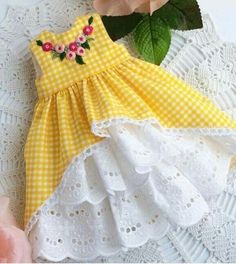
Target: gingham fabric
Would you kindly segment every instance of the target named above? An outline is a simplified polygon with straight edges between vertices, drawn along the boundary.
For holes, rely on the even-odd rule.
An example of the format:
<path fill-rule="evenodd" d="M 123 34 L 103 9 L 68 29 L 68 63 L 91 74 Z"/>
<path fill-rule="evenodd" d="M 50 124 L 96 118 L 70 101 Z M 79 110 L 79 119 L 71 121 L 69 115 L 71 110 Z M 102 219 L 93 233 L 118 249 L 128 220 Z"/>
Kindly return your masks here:
<path fill-rule="evenodd" d="M 94 20 L 93 24 L 94 30 L 93 36 L 94 40 L 91 44 L 91 48 L 84 57 L 85 65 L 80 65 L 73 61 L 52 59 L 50 52 L 44 52 L 41 47 L 36 45 L 35 40 L 49 41 L 54 44 L 59 43 L 66 44 L 72 42 L 87 22 L 91 14 L 78 18 L 70 30 L 60 34 L 56 34 L 44 31 L 31 43 L 30 47 L 42 70 L 42 75 L 36 81 L 39 98 L 36 106 L 32 123 L 25 148 L 26 172 L 26 201 L 25 224 L 39 206 L 50 196 L 58 185 L 65 170 L 74 156 L 78 155 L 85 149 L 103 139 L 92 132 L 91 125 L 113 118 L 128 118 L 132 120 L 156 119 L 162 127 L 187 129 L 192 128 L 236 128 L 236 123 L 224 114 L 212 103 L 206 98 L 186 84 L 157 66 L 141 60 L 131 57 L 123 45 L 112 42 L 105 29 L 99 15 L 93 13 Z"/>

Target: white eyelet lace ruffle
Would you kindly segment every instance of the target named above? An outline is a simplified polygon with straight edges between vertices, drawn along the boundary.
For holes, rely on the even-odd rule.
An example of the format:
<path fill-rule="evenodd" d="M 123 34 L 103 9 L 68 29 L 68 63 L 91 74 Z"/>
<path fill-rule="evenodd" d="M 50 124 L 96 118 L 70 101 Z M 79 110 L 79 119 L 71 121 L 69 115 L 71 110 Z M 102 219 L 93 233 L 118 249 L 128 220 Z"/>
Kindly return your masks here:
<path fill-rule="evenodd" d="M 78 261 L 94 260 L 99 256 L 108 256 L 129 248 L 133 248 L 143 245 L 150 239 L 159 239 L 167 233 L 171 224 L 183 226 L 189 226 L 198 222 L 208 211 L 207 199 L 218 194 L 225 188 L 231 160 L 236 143 L 233 139 L 230 145 L 231 149 L 219 144 L 217 136 L 193 135 L 167 134 L 149 122 L 144 122 L 140 125 L 122 122 L 116 120 L 115 124 L 107 122 L 111 125 L 106 127 L 98 126 L 109 136 L 102 141 L 92 146 L 74 159 L 66 170 L 61 183 L 53 194 L 33 217 L 27 228 L 30 241 L 33 247 L 33 259 L 44 258 L 51 261 L 61 261 L 68 258 Z"/>

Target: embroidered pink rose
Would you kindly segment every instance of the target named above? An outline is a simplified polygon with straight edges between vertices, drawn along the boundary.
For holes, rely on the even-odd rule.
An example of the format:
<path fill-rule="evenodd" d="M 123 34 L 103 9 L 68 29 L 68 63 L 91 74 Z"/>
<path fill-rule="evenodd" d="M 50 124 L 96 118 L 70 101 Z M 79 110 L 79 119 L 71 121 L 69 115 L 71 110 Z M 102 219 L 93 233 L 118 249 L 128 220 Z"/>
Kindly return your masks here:
<path fill-rule="evenodd" d="M 93 32 L 93 27 L 90 25 L 88 25 L 83 28 L 83 33 L 86 35 L 91 35 Z"/>
<path fill-rule="evenodd" d="M 128 15 L 134 12 L 138 12 L 145 13 L 147 12 L 152 14 L 154 11 L 160 8 L 169 1 L 167 0 L 94 0 L 93 4 L 98 13 L 102 15 L 108 15 L 115 16 Z"/>
<path fill-rule="evenodd" d="M 85 49 L 83 47 L 79 47 L 77 51 L 77 55 L 84 56 L 85 54 Z"/>
<path fill-rule="evenodd" d="M 31 255 L 31 248 L 26 236 L 23 230 L 19 229 L 16 225 L 15 220 L 10 211 L 8 207 L 9 205 L 9 200 L 6 196 L 1 196 L 0 199 L 0 263 L 6 262 L 7 263 L 21 263 L 32 262 Z"/>
<path fill-rule="evenodd" d="M 61 44 L 57 44 L 55 47 L 55 51 L 60 54 L 61 53 L 63 53 L 65 49 L 65 45 Z"/>
<path fill-rule="evenodd" d="M 73 42 L 69 44 L 69 50 L 75 52 L 76 52 L 78 48 L 76 42 Z"/>
<path fill-rule="evenodd" d="M 81 44 L 85 43 L 86 41 L 86 37 L 82 35 L 80 35 L 76 38 L 76 42 L 80 43 Z"/>
<path fill-rule="evenodd" d="M 51 51 L 53 47 L 52 43 L 48 42 L 45 42 L 42 46 L 43 51 L 47 52 Z"/>
<path fill-rule="evenodd" d="M 66 58 L 69 60 L 74 60 L 76 56 L 76 53 L 72 51 L 70 51 L 66 54 Z"/>

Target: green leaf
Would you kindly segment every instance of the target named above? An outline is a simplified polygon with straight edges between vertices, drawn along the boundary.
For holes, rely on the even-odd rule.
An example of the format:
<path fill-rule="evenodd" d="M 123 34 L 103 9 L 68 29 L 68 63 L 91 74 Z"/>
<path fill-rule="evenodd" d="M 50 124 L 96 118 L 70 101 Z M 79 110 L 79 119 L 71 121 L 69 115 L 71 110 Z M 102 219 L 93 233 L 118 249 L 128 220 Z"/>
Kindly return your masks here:
<path fill-rule="evenodd" d="M 143 15 L 138 13 L 133 13 L 133 14 L 125 16 L 102 16 L 102 20 L 105 27 L 111 39 L 114 41 L 123 37 L 129 33 L 132 32 L 139 22 L 143 19 Z"/>
<path fill-rule="evenodd" d="M 89 37 L 87 39 L 88 43 L 90 41 L 94 41 L 96 39 Z"/>
<path fill-rule="evenodd" d="M 36 40 L 36 43 L 38 46 L 42 46 L 43 44 L 44 43 L 40 40 Z"/>
<path fill-rule="evenodd" d="M 90 49 L 90 46 L 88 42 L 87 41 L 84 43 L 80 45 L 85 49 Z"/>
<path fill-rule="evenodd" d="M 93 21 L 93 17 L 91 16 L 88 21 L 89 25 L 91 25 Z"/>
<path fill-rule="evenodd" d="M 156 16 L 145 15 L 144 18 L 138 25 L 135 29 L 133 34 L 134 40 L 135 45 L 140 55 L 147 61 L 159 65 L 166 55 L 169 49 L 171 41 L 171 34 L 169 26 L 163 20 Z"/>
<path fill-rule="evenodd" d="M 62 52 L 64 53 L 60 53 L 59 57 L 62 62 L 66 56 L 66 52 Z"/>
<path fill-rule="evenodd" d="M 201 13 L 200 9 L 196 0 L 169 0 L 164 6 L 157 10 L 153 13 L 153 16 L 157 16 L 161 18 L 163 20 L 169 25 L 171 29 L 182 30 L 190 30 L 200 28 L 204 27 L 203 26 L 202 20 Z"/>
<path fill-rule="evenodd" d="M 82 57 L 78 55 L 77 54 L 75 59 L 77 63 L 81 65 L 84 64 L 85 64 Z"/>
<path fill-rule="evenodd" d="M 52 54 L 52 59 L 58 58 L 59 56 L 59 54 L 57 52 L 53 51 Z"/>

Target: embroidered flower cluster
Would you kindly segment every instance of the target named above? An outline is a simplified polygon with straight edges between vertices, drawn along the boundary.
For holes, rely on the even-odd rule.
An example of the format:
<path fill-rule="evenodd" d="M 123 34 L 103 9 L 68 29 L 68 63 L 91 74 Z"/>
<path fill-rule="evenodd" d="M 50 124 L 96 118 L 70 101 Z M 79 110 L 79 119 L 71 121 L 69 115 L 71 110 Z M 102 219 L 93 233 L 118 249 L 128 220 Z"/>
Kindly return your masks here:
<path fill-rule="evenodd" d="M 94 29 L 91 24 L 93 23 L 93 17 L 91 16 L 88 20 L 88 25 L 86 25 L 83 29 L 83 33 L 77 36 L 75 40 L 68 45 L 60 44 L 53 45 L 50 41 L 47 41 L 43 43 L 41 40 L 36 40 L 37 45 L 42 47 L 43 52 L 51 52 L 52 54 L 52 58 L 59 58 L 62 62 L 65 58 L 68 60 L 74 60 L 79 64 L 85 64 L 83 57 L 85 54 L 87 48 L 89 51 L 90 47 L 89 42 L 93 40 L 95 40 L 89 36 L 92 35 Z"/>

